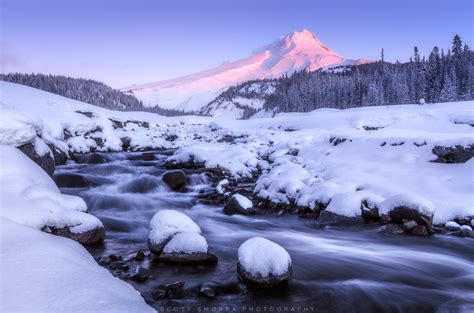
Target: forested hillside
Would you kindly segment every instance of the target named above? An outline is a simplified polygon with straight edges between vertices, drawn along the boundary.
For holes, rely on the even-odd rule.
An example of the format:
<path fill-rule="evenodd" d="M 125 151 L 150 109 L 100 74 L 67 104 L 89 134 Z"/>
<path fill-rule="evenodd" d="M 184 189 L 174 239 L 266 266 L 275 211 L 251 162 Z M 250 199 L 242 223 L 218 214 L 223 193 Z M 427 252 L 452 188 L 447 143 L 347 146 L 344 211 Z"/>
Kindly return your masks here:
<path fill-rule="evenodd" d="M 410 61 L 405 63 L 391 63 L 385 62 L 382 49 L 381 60 L 373 63 L 354 66 L 348 66 L 313 72 L 301 71 L 289 77 L 283 77 L 277 80 L 275 87 L 275 92 L 268 96 L 263 107 L 277 112 L 308 111 L 323 107 L 342 108 L 383 105 L 417 103 L 422 102 L 431 103 L 470 100 L 474 98 L 474 54 L 466 44 L 463 45 L 461 38 L 456 35 L 453 40 L 451 49 L 444 51 L 435 46 L 427 58 L 420 56 L 416 47 Z"/>
<path fill-rule="evenodd" d="M 57 75 L 33 74 L 12 73 L 8 74 L 0 74 L 0 80 L 16 83 L 29 86 L 56 94 L 64 96 L 68 98 L 81 101 L 101 107 L 117 110 L 128 111 L 139 111 L 144 110 L 142 103 L 133 96 L 124 93 L 118 90 L 112 88 L 100 82 L 89 79 L 75 78 Z"/>

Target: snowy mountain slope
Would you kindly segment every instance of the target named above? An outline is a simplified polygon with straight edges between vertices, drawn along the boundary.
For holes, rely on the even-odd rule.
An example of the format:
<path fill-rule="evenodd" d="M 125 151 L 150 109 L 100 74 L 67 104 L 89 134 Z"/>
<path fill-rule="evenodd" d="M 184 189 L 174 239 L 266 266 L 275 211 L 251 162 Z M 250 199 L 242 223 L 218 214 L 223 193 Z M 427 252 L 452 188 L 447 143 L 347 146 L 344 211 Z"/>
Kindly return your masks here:
<path fill-rule="evenodd" d="M 258 80 L 243 83 L 235 87 L 231 87 L 222 93 L 208 104 L 201 109 L 200 114 L 210 116 L 224 118 L 235 118 L 233 119 L 247 118 L 251 116 L 256 112 L 262 109 L 266 98 L 274 92 L 276 82 L 269 80 Z"/>
<path fill-rule="evenodd" d="M 301 70 L 306 69 L 313 71 L 323 67 L 342 64 L 357 64 L 364 61 L 346 59 L 327 47 L 314 35 L 310 31 L 306 30 L 297 31 L 282 37 L 275 42 L 256 51 L 249 57 L 219 66 L 215 68 L 179 78 L 141 85 L 136 85 L 124 88 L 121 90 L 133 94 L 143 101 L 146 105 L 188 111 L 197 111 L 216 97 L 218 93 L 229 87 L 241 82 L 257 79 L 270 78 L 275 78 Z"/>

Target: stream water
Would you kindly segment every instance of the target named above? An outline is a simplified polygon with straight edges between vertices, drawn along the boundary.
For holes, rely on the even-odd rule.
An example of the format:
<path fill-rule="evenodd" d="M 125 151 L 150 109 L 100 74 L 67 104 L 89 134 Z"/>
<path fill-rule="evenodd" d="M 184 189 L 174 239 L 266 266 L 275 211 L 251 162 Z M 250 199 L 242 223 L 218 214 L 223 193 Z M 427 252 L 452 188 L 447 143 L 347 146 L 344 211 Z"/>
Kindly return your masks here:
<path fill-rule="evenodd" d="M 165 172 L 164 161 L 169 153 L 163 151 L 154 153 L 117 153 L 105 155 L 109 162 L 101 164 L 84 164 L 72 163 L 57 168 L 56 172 L 80 173 L 98 186 L 87 188 L 63 188 L 62 192 L 80 196 L 87 202 L 89 211 L 104 223 L 106 230 L 105 242 L 102 246 L 88 248 L 94 257 L 112 254 L 121 255 L 130 265 L 129 273 L 138 265 L 151 270 L 151 278 L 143 283 L 134 282 L 122 276 L 140 292 L 148 303 L 160 311 L 189 311 L 310 312 L 474 312 L 474 240 L 443 235 L 420 238 L 411 236 L 389 236 L 376 233 L 377 225 L 360 224 L 333 226 L 322 225 L 316 219 L 302 218 L 289 214 L 281 216 L 269 214 L 248 217 L 238 215 L 228 216 L 222 213 L 222 207 L 200 204 L 197 195 L 213 191 L 205 174 L 190 174 L 191 190 L 185 193 L 172 192 L 162 181 L 161 176 Z M 162 209 L 174 209 L 184 212 L 199 224 L 212 252 L 219 257 L 218 265 L 213 267 L 152 264 L 148 258 L 140 262 L 132 259 L 138 250 L 147 251 L 148 224 L 153 214 Z M 231 286 L 238 286 L 236 273 L 237 249 L 245 240 L 255 236 L 265 237 L 283 246 L 291 256 L 293 264 L 293 279 L 289 289 L 261 292 L 247 291 Z M 184 292 L 171 298 L 158 300 L 153 299 L 152 294 L 157 285 L 184 280 Z M 211 299 L 197 295 L 202 283 L 211 281 L 230 286 L 229 291 Z"/>

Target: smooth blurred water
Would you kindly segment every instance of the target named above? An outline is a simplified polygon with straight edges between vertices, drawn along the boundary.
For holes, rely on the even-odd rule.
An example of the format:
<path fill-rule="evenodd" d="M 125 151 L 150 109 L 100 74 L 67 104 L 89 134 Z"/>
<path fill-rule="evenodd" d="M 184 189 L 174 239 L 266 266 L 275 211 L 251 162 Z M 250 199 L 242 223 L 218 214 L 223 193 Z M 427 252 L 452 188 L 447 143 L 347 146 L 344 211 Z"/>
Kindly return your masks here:
<path fill-rule="evenodd" d="M 237 215 L 231 216 L 224 215 L 221 207 L 198 204 L 197 194 L 213 191 L 205 174 L 191 174 L 192 191 L 185 193 L 172 192 L 162 181 L 163 167 L 167 154 L 157 152 L 155 161 L 142 160 L 139 153 L 125 153 L 107 154 L 110 163 L 100 164 L 70 164 L 58 168 L 57 172 L 78 172 L 97 184 L 97 188 L 63 189 L 66 193 L 79 195 L 88 203 L 89 212 L 99 217 L 106 227 L 106 238 L 104 246 L 89 249 L 94 256 L 107 255 L 114 252 L 129 260 L 138 250 L 147 251 L 148 224 L 153 214 L 162 209 L 174 209 L 184 212 L 199 224 L 212 252 L 219 257 L 219 264 L 213 268 L 189 266 L 155 265 L 145 262 L 130 261 L 131 267 L 141 265 L 150 269 L 153 277 L 145 283 L 132 283 L 153 306 L 160 310 L 165 307 L 180 306 L 205 309 L 228 307 L 241 311 L 262 310 L 292 308 L 296 311 L 319 312 L 474 312 L 474 240 L 444 235 L 438 235 L 427 238 L 407 236 L 387 236 L 376 233 L 377 225 L 362 225 L 326 226 L 313 219 L 304 219 L 291 215 L 277 216 L 272 214 L 258 215 L 249 217 Z M 288 290 L 260 292 L 233 292 L 210 299 L 197 296 L 197 291 L 203 282 L 213 281 L 223 284 L 236 282 L 237 249 L 245 240 L 255 236 L 265 237 L 283 246 L 291 255 L 293 263 L 293 282 Z M 149 296 L 155 286 L 179 280 L 184 281 L 186 292 L 179 298 L 155 301 Z"/>

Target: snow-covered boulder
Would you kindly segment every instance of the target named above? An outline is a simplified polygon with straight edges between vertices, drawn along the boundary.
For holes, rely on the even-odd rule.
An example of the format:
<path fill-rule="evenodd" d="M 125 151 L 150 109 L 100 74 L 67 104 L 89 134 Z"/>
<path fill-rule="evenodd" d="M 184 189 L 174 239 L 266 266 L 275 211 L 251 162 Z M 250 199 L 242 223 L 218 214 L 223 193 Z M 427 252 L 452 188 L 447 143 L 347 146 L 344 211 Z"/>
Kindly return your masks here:
<path fill-rule="evenodd" d="M 0 191 L 0 216 L 30 227 L 73 239 L 83 244 L 91 244 L 104 240 L 104 228 L 102 223 L 95 217 L 87 213 L 87 205 L 80 197 L 62 194 L 51 178 L 36 164 L 16 148 L 9 146 L 0 146 L 0 164 L 2 164 L 2 171 L 0 171 L 0 183 L 2 187 Z"/>
<path fill-rule="evenodd" d="M 461 229 L 461 224 L 460 226 L 457 222 L 453 221 L 450 221 L 445 224 L 445 228 L 449 231 L 457 231 Z"/>
<path fill-rule="evenodd" d="M 433 224 L 433 218 L 435 211 L 434 205 L 428 200 L 410 195 L 395 195 L 380 203 L 379 209 L 380 219 L 384 224 L 393 223 L 402 224 L 412 220 L 412 221 L 416 222 L 417 226 L 413 227 L 411 232 L 416 235 L 427 235 L 431 232 Z"/>
<path fill-rule="evenodd" d="M 157 256 L 158 256 L 160 261 L 165 262 L 183 264 L 213 264 L 217 263 L 217 257 L 208 252 L 208 245 L 206 240 L 201 234 L 201 229 L 190 217 L 180 212 L 173 210 L 161 210 L 155 214 L 150 222 L 150 228 L 148 240 L 149 250 Z"/>
<path fill-rule="evenodd" d="M 131 312 L 135 313 L 155 312 L 152 308 L 146 304 L 140 295 L 133 287 L 117 278 L 113 277 L 109 271 L 100 267 L 89 253 L 80 245 L 70 240 L 44 233 L 29 227 L 23 226 L 4 218 L 0 218 L 0 256 L 1 260 L 0 273 L 1 280 L 0 289 L 0 311 L 6 312 L 104 312 L 104 307 L 109 312 Z"/>
<path fill-rule="evenodd" d="M 291 258 L 287 251 L 279 245 L 267 239 L 259 237 L 254 237 L 244 242 L 238 249 L 238 259 L 237 272 L 240 280 L 251 286 L 260 287 L 287 286 L 291 280 L 292 272 L 292 263 Z"/>
<path fill-rule="evenodd" d="M 224 213 L 230 215 L 234 214 L 251 215 L 255 213 L 253 209 L 253 204 L 251 200 L 242 195 L 238 194 L 234 194 L 228 201 L 224 208 Z"/>
<path fill-rule="evenodd" d="M 177 191 L 182 191 L 186 184 L 186 174 L 181 170 L 170 170 L 172 171 L 168 171 L 163 174 L 163 180 L 172 190 Z"/>

